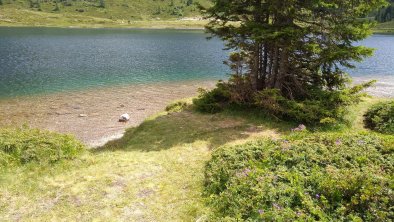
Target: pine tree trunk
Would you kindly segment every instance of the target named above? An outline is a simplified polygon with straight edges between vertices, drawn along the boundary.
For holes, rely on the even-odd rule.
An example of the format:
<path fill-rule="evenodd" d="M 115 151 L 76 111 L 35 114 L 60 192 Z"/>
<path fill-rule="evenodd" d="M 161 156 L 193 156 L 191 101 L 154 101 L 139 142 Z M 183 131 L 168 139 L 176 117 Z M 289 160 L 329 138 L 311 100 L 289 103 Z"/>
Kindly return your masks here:
<path fill-rule="evenodd" d="M 284 48 L 283 47 L 281 54 L 279 64 L 279 70 L 277 76 L 276 82 L 274 87 L 282 91 L 283 89 L 283 82 L 288 71 L 289 62 L 288 59 L 288 49 Z"/>
<path fill-rule="evenodd" d="M 279 61 L 280 55 L 280 50 L 278 46 L 275 46 L 274 49 L 272 71 L 272 81 L 270 85 L 270 88 L 275 88 L 277 80 L 278 80 Z"/>
<path fill-rule="evenodd" d="M 253 55 L 251 72 L 250 76 L 253 89 L 253 90 L 258 91 L 259 86 L 258 82 L 259 76 L 259 44 L 257 43 L 255 43 Z"/>

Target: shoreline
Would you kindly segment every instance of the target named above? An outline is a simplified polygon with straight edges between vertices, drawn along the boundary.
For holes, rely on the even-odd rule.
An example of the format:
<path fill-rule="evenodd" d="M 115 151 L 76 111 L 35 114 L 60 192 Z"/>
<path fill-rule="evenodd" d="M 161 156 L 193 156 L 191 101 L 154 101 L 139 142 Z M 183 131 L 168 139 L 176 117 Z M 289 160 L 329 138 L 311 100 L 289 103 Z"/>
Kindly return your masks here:
<path fill-rule="evenodd" d="M 110 26 L 90 26 L 80 25 L 82 26 L 74 25 L 70 26 L 44 25 L 32 25 L 24 24 L 8 25 L 0 24 L 0 28 L 51 28 L 72 29 L 121 29 L 125 30 L 129 29 L 144 30 L 185 30 L 196 30 L 200 31 L 201 30 L 205 30 L 204 26 L 197 26 L 193 27 L 183 26 L 170 26 L 172 25 L 164 26 L 121 26 L 123 25 L 116 26 L 118 25 Z M 151 23 L 154 24 L 156 23 Z"/>
<path fill-rule="evenodd" d="M 383 98 L 394 98 L 394 76 L 384 76 L 378 77 L 364 76 L 351 76 L 352 80 L 354 84 L 360 84 L 374 80 L 378 81 L 372 86 L 365 91 L 370 95 L 374 97 Z"/>
<path fill-rule="evenodd" d="M 128 29 L 165 30 L 199 30 L 197 31 L 205 30 L 205 25 L 209 22 L 205 20 L 199 20 L 199 22 L 204 22 L 201 24 L 197 24 L 192 21 L 186 20 L 159 20 L 155 21 L 147 20 L 140 21 L 133 21 L 134 25 L 126 24 L 128 25 L 115 23 L 108 25 L 98 24 L 75 24 L 63 25 L 55 24 L 57 25 L 47 24 L 40 24 L 38 25 L 15 23 L 12 24 L 0 23 L 0 28 L 51 28 L 74 29 L 122 29 L 126 30 Z M 390 35 L 394 35 L 394 29 L 387 29 L 377 28 L 372 30 L 372 34 Z M 180 23 L 175 25 L 171 23 Z"/>
<path fill-rule="evenodd" d="M 73 135 L 91 148 L 101 146 L 111 140 L 122 137 L 124 132 L 128 128 L 137 126 L 143 122 L 146 118 L 164 110 L 167 105 L 173 101 L 196 96 L 198 87 L 213 88 L 217 81 L 201 81 L 193 81 L 170 83 L 163 83 L 136 85 L 115 86 L 50 94 L 46 95 L 26 96 L 0 100 L 0 127 L 18 127 L 26 124 L 31 127 L 69 134 Z M 123 113 L 128 113 L 131 117 L 130 121 L 126 123 L 120 123 L 118 120 Z"/>
<path fill-rule="evenodd" d="M 191 80 L 171 83 L 167 82 L 143 84 L 135 84 L 116 86 L 109 86 L 45 94 L 21 96 L 10 98 L 0 99 L 0 127 L 19 127 L 26 124 L 31 127 L 43 129 L 62 133 L 71 134 L 92 148 L 101 146 L 112 140 L 121 138 L 127 128 L 135 127 L 139 125 L 149 117 L 163 111 L 167 105 L 174 101 L 182 99 L 197 96 L 197 88 L 213 88 L 217 81 L 213 80 Z M 393 98 L 394 83 L 380 82 L 366 91 L 371 95 L 380 98 Z M 126 123 L 120 123 L 118 120 L 123 113 L 128 113 L 131 117 L 130 121 Z M 360 78 L 354 77 L 354 83 L 358 84 L 370 80 L 365 78 Z"/>

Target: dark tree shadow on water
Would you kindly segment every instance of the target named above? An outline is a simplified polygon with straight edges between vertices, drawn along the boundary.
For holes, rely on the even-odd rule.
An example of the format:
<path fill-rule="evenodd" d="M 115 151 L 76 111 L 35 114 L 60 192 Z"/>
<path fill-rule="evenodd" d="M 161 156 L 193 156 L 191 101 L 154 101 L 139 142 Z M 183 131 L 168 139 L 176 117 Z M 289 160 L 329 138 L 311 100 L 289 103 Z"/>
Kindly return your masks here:
<path fill-rule="evenodd" d="M 259 117 L 248 112 L 246 116 L 244 111 L 234 111 L 211 115 L 209 114 L 203 114 L 190 110 L 186 110 L 178 113 L 172 113 L 155 118 L 144 122 L 138 127 L 128 129 L 123 137 L 120 139 L 109 142 L 105 145 L 92 151 L 97 152 L 121 150 L 155 151 L 171 148 L 178 145 L 190 144 L 199 141 L 204 141 L 208 143 L 211 149 L 214 149 L 229 142 L 241 139 L 246 139 L 253 133 L 269 129 L 279 133 L 287 131 L 290 128 L 285 124 L 276 122 L 264 117 Z"/>

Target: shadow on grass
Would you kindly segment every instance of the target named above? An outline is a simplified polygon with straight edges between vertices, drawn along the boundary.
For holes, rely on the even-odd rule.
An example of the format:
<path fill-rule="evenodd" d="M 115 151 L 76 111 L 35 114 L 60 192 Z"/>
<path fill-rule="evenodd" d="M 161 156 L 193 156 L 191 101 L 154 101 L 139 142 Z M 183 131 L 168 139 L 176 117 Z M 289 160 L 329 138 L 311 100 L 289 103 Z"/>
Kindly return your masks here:
<path fill-rule="evenodd" d="M 111 141 L 104 146 L 96 149 L 93 152 L 116 150 L 129 150 L 152 151 L 156 151 L 170 148 L 175 146 L 193 143 L 197 141 L 203 141 L 208 143 L 211 149 L 213 149 L 232 141 L 249 138 L 252 134 L 256 134 L 267 131 L 267 135 L 288 132 L 292 125 L 288 123 L 280 122 L 271 117 L 267 117 L 252 110 L 238 109 L 227 110 L 222 113 L 216 114 L 202 114 L 189 109 L 184 111 L 161 116 L 151 120 L 147 120 L 137 127 L 128 129 L 123 137 L 117 140 Z"/>

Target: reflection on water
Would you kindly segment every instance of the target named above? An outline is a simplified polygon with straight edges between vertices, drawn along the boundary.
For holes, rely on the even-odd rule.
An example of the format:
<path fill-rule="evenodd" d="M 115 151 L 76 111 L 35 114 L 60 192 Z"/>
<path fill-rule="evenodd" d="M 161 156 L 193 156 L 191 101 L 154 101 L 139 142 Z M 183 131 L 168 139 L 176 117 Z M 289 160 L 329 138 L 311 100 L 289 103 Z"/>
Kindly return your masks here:
<path fill-rule="evenodd" d="M 0 98 L 60 91 L 67 91 L 94 87 L 124 84 L 156 83 L 195 80 L 213 80 L 227 77 L 228 69 L 222 62 L 227 56 L 227 51 L 222 51 L 223 43 L 216 39 L 209 41 L 205 39 L 206 35 L 201 31 L 169 30 L 102 29 L 70 29 L 48 28 L 0 28 Z M 374 56 L 357 65 L 356 69 L 347 71 L 354 77 L 356 82 L 372 79 L 380 80 L 376 92 L 382 91 L 382 94 L 394 95 L 394 35 L 375 35 L 359 43 L 377 49 Z"/>

